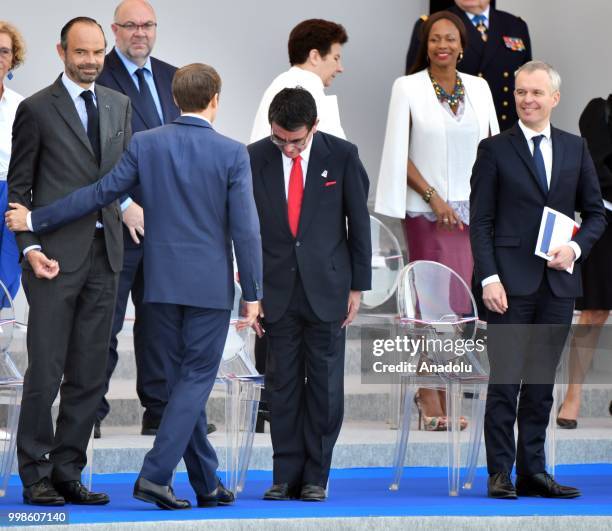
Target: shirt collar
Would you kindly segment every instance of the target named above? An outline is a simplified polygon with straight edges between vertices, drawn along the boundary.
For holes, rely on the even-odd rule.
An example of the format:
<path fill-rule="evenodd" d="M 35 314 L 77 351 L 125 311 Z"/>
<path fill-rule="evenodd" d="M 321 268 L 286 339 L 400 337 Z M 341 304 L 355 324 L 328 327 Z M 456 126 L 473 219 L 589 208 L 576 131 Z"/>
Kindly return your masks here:
<path fill-rule="evenodd" d="M 301 76 L 306 77 L 312 77 L 312 82 L 317 83 L 324 89 L 323 81 L 319 75 L 309 70 L 302 68 L 298 66 L 291 66 L 290 70 Z"/>
<path fill-rule="evenodd" d="M 0 102 L 7 104 L 17 99 L 18 95 L 16 92 L 9 88 L 8 88 L 5 83 L 3 93 L 1 98 L 0 96 Z"/>
<path fill-rule="evenodd" d="M 300 153 L 300 155 L 303 161 L 307 166 L 308 164 L 313 141 L 314 140 L 314 136 L 313 134 L 308 144 L 304 150 Z M 286 164 L 292 161 L 292 159 L 286 156 L 280 149 L 282 157 Z"/>
<path fill-rule="evenodd" d="M 84 88 L 79 85 L 69 78 L 65 72 L 61 75 L 61 80 L 73 101 L 80 97 L 81 93 L 86 90 L 91 91 L 94 95 L 94 101 L 95 99 L 95 83 L 92 83 L 88 88 Z"/>
<path fill-rule="evenodd" d="M 206 122 L 212 126 L 212 123 L 206 118 L 198 114 L 194 113 L 182 113 L 181 116 L 187 117 L 191 117 L 199 119 L 204 121 L 205 122 Z"/>
<path fill-rule="evenodd" d="M 550 121 L 542 132 L 537 132 L 529 128 L 519 119 L 518 124 L 527 140 L 531 140 L 535 136 L 543 135 L 550 142 L 551 134 L 551 128 Z"/>
<path fill-rule="evenodd" d="M 140 67 L 134 63 L 129 59 L 115 46 L 114 49 L 116 53 L 120 59 L 130 75 L 131 76 L 135 75 L 135 73 Z M 151 58 L 148 56 L 146 61 L 142 68 L 149 71 L 152 74 Z"/>
<path fill-rule="evenodd" d="M 489 13 L 490 15 L 490 5 L 480 14 L 485 17 L 485 22 L 488 26 L 488 24 L 490 20 Z M 472 13 L 470 13 L 466 11 L 466 14 L 470 20 L 471 22 L 473 19 L 476 15 Z"/>

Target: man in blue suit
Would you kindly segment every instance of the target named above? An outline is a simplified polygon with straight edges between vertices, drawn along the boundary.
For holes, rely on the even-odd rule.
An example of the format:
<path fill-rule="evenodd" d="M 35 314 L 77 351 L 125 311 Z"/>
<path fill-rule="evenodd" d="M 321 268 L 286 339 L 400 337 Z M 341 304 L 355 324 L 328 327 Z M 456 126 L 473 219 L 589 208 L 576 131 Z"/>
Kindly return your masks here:
<path fill-rule="evenodd" d="M 105 56 L 104 67 L 96 83 L 117 91 L 129 97 L 132 105 L 132 132 L 139 132 L 170 123 L 179 116 L 179 110 L 173 100 L 171 86 L 176 67 L 150 56 L 156 40 L 156 16 L 152 6 L 146 0 L 123 0 L 116 8 L 111 28 L 115 37 L 115 47 Z M 136 365 L 136 390 L 144 411 L 141 431 L 142 435 L 155 435 L 167 400 L 166 383 L 164 377 L 163 361 L 154 356 L 154 350 L 148 348 L 148 306 L 143 303 L 143 246 L 140 240 L 144 237 L 144 223 L 141 188 L 137 186 L 124 197 L 122 203 L 124 253 L 123 266 L 120 275 L 109 349 L 106 377 L 106 391 L 118 360 L 117 337 L 123 326 L 128 298 L 131 291 L 135 312 L 133 334 Z M 110 405 L 104 396 L 97 411 L 94 432 L 95 437 L 101 437 L 101 422 L 109 413 Z"/>
<path fill-rule="evenodd" d="M 477 278 L 483 287 L 483 301 L 488 310 L 488 351 L 491 369 L 485 416 L 485 437 L 489 477 L 488 492 L 489 497 L 513 499 L 519 496 L 538 496 L 556 498 L 573 498 L 580 495 L 579 489 L 560 485 L 547 473 L 544 452 L 545 435 L 553 399 L 554 375 L 571 322 L 575 298 L 582 294 L 580 264 L 604 230 L 606 221 L 597 175 L 584 139 L 550 126 L 551 111 L 559 102 L 560 76 L 548 64 L 532 60 L 518 69 L 515 78 L 515 99 L 519 122 L 506 132 L 481 141 L 472 174 L 470 203 L 471 225 L 470 234 Z M 534 254 L 544 207 L 549 207 L 573 219 L 576 211 L 581 213 L 582 227 L 568 243 L 548 250 L 549 262 Z M 509 478 L 516 460 L 516 488 Z M 514 423 L 518 421 L 518 446 L 514 439 Z M 573 273 L 566 272 L 574 264 Z"/>
<path fill-rule="evenodd" d="M 34 232 L 43 233 L 111 203 L 139 183 L 147 222 L 147 236 L 144 243 L 145 302 L 151 306 L 150 345 L 164 361 L 169 397 L 152 450 L 146 456 L 134 490 L 134 497 L 166 509 L 189 508 L 188 500 L 177 500 L 170 485 L 173 471 L 183 457 L 199 506 L 231 503 L 233 498 L 216 477 L 217 457 L 207 439 L 205 406 L 215 380 L 226 338 L 234 295 L 232 248 L 233 241 L 247 313 L 243 326 L 253 325 L 259 313 L 259 301 L 262 297 L 262 258 L 258 216 L 253 195 L 249 159 L 246 147 L 217 133 L 210 126 L 216 115 L 221 81 L 213 67 L 193 63 L 178 70 L 173 81 L 173 95 L 183 114 L 171 124 L 135 135 L 119 163 L 101 180 L 43 208 L 28 212 L 26 208 L 11 203 L 16 209 L 6 214 L 7 224 L 11 230 L 27 230 L 26 217 Z"/>

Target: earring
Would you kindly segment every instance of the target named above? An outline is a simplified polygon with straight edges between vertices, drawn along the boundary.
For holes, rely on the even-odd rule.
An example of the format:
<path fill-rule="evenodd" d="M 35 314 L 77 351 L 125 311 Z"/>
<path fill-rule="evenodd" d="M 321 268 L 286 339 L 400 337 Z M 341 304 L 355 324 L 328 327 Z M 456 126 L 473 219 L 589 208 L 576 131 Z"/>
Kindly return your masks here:
<path fill-rule="evenodd" d="M 460 53 L 458 57 L 458 61 L 456 62 L 460 62 L 462 61 L 464 56 L 463 51 L 461 52 Z"/>
<path fill-rule="evenodd" d="M 10 80 L 12 80 L 14 77 L 12 70 L 10 70 L 7 75 L 7 78 Z"/>

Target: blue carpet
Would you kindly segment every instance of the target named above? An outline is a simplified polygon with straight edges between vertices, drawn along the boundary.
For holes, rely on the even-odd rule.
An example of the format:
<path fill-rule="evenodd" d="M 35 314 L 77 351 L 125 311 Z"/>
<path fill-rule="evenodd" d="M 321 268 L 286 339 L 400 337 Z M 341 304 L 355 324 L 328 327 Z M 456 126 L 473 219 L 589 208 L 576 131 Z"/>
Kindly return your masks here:
<path fill-rule="evenodd" d="M 400 490 L 395 492 L 388 491 L 391 474 L 390 469 L 380 468 L 332 470 L 329 499 L 323 503 L 287 502 L 268 502 L 261 500 L 262 493 L 271 485 L 271 472 L 250 471 L 245 489 L 234 506 L 182 511 L 161 511 L 153 505 L 134 500 L 131 495 L 136 474 L 114 474 L 94 476 L 94 490 L 108 492 L 112 503 L 103 507 L 66 506 L 70 523 L 89 523 L 207 519 L 303 518 L 382 516 L 511 516 L 612 515 L 612 464 L 593 465 L 564 465 L 557 468 L 557 479 L 562 483 L 580 487 L 584 496 L 573 500 L 557 500 L 533 498 L 524 498 L 517 500 L 493 500 L 486 497 L 486 470 L 479 469 L 473 491 L 463 491 L 459 497 L 449 497 L 447 493 L 447 474 L 445 468 L 406 468 Z M 0 513 L 4 519 L 6 514 L 13 511 L 47 511 L 43 508 L 26 506 L 21 503 L 21 489 L 18 477 L 13 477 L 7 496 L 0 499 Z M 195 501 L 195 496 L 188 483 L 186 473 L 177 474 L 175 489 L 177 496 Z"/>

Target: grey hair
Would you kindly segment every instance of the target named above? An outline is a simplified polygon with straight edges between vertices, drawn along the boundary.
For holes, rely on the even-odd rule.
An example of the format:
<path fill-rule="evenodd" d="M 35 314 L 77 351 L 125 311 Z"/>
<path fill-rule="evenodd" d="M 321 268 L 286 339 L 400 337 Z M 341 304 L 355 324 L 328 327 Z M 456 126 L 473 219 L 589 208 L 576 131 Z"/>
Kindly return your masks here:
<path fill-rule="evenodd" d="M 561 78 L 558 72 L 549 64 L 545 62 L 537 60 L 532 60 L 522 65 L 514 73 L 515 80 L 521 72 L 525 72 L 529 73 L 540 70 L 545 71 L 548 75 L 550 79 L 552 91 L 559 91 L 561 86 Z"/>

